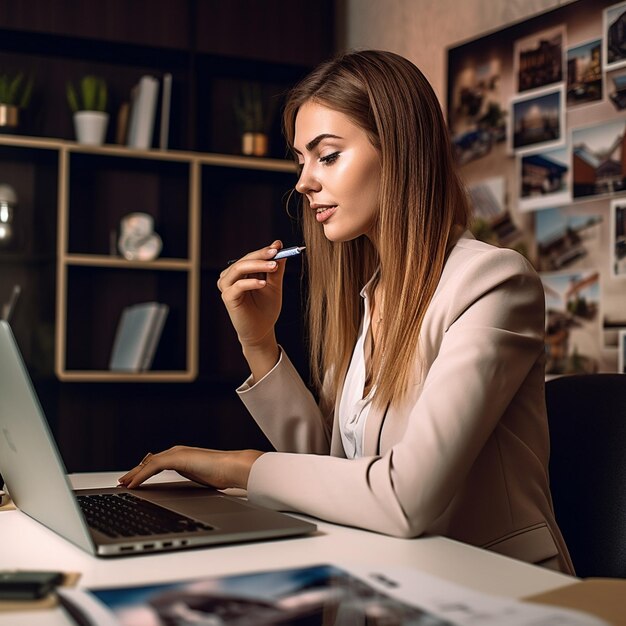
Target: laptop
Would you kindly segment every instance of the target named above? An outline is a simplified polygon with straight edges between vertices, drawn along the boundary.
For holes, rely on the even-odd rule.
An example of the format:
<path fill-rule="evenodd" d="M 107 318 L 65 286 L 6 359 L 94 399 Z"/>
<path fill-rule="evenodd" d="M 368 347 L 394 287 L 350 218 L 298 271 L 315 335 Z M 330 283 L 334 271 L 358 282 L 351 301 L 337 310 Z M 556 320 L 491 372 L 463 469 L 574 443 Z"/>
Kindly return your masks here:
<path fill-rule="evenodd" d="M 251 504 L 246 501 L 188 481 L 148 484 L 132 491 L 117 487 L 86 490 L 73 490 L 15 339 L 8 323 L 0 320 L 0 471 L 12 500 L 20 510 L 86 551 L 101 557 L 140 554 L 220 544 L 235 543 L 310 534 L 316 530 L 315 524 Z"/>

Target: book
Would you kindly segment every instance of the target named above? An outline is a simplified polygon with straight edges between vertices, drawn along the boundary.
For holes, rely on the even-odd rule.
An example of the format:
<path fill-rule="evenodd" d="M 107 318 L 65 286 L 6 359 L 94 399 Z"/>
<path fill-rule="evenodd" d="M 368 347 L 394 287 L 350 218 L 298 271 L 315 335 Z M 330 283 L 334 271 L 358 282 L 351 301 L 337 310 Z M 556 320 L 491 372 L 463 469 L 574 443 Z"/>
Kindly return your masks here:
<path fill-rule="evenodd" d="M 167 305 L 161 304 L 155 314 L 151 331 L 148 338 L 143 356 L 143 361 L 141 366 L 141 370 L 144 371 L 151 369 L 156 351 L 169 310 Z"/>
<path fill-rule="evenodd" d="M 169 131 L 170 115 L 171 101 L 172 79 L 172 73 L 166 73 L 163 78 L 162 91 L 160 128 L 159 137 L 159 148 L 162 150 L 167 150 L 169 142 Z"/>
<path fill-rule="evenodd" d="M 126 145 L 127 141 L 129 120 L 130 102 L 122 102 L 118 110 L 115 138 L 115 143 L 119 145 Z"/>
<path fill-rule="evenodd" d="M 132 100 L 128 133 L 127 146 L 140 149 L 150 149 L 152 145 L 155 122 L 158 92 L 159 88 L 159 82 L 154 76 L 144 75 L 132 91 L 131 96 Z"/>
<path fill-rule="evenodd" d="M 95 589 L 61 589 L 58 594 L 62 604 L 79 624 L 89 626 L 133 626 L 148 624 L 155 626 L 187 626 L 191 624 L 253 626 L 287 625 L 338 626 L 373 624 L 400 626 L 502 626 L 533 626 L 555 624 L 562 626 L 608 626 L 608 622 L 577 611 L 529 603 L 475 591 L 411 568 L 389 568 L 354 565 L 338 567 L 329 563 L 182 581 Z"/>
<path fill-rule="evenodd" d="M 114 341 L 109 366 L 111 371 L 138 372 L 150 369 L 169 309 L 167 305 L 155 302 L 148 302 L 129 306 L 124 308 L 120 317 Z"/>

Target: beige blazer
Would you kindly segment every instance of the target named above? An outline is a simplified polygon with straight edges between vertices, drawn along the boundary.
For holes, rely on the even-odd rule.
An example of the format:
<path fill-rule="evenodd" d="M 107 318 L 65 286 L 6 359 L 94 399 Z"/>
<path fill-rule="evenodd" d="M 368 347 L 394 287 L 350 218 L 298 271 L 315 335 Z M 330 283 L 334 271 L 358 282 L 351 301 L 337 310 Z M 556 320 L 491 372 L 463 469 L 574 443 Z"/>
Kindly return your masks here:
<path fill-rule="evenodd" d="M 425 533 L 442 535 L 519 559 L 574 573 L 568 552 L 554 517 L 547 474 L 549 443 L 544 395 L 544 295 L 541 282 L 528 262 L 518 253 L 479 242 L 466 232 L 451 252 L 425 318 L 420 337 L 420 363 L 416 363 L 407 400 L 385 413 L 371 409 L 365 426 L 363 458 L 345 459 L 337 418 L 327 420 L 284 352 L 275 368 L 256 384 L 244 383 L 237 393 L 278 452 L 265 453 L 253 465 L 248 484 L 249 500 L 271 508 L 301 512 L 333 522 L 411 539 Z"/>

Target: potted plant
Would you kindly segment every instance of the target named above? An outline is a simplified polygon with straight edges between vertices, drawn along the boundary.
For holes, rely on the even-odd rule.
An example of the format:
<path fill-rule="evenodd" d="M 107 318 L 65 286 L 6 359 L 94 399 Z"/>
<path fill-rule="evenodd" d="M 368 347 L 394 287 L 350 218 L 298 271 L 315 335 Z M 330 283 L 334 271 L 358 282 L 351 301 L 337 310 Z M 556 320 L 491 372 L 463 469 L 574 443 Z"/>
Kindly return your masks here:
<path fill-rule="evenodd" d="M 4 131 L 13 132 L 19 125 L 19 111 L 27 107 L 31 98 L 34 81 L 32 77 L 27 78 L 23 72 L 12 75 L 8 73 L 0 74 L 0 130 Z"/>
<path fill-rule="evenodd" d="M 104 141 L 109 117 L 106 111 L 108 96 L 107 84 L 102 78 L 92 75 L 87 75 L 82 78 L 76 87 L 73 83 L 68 82 L 66 92 L 68 103 L 73 113 L 74 125 L 78 142 L 90 145 L 101 145 Z"/>
<path fill-rule="evenodd" d="M 271 122 L 272 108 L 263 96 L 259 83 L 243 83 L 233 103 L 234 111 L 241 135 L 241 152 L 246 155 L 265 156 L 268 152 L 268 133 Z"/>

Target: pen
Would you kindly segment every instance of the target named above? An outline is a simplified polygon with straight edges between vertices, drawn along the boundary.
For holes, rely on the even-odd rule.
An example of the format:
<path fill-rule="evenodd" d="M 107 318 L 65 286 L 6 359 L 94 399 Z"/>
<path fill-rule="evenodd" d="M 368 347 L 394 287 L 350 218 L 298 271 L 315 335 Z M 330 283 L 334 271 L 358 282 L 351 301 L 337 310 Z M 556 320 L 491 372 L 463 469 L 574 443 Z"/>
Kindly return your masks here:
<path fill-rule="evenodd" d="M 293 247 L 281 248 L 273 258 L 273 260 L 278 260 L 282 259 L 287 258 L 301 254 L 306 248 L 305 246 L 291 246 Z M 234 263 L 239 259 L 233 259 L 228 261 L 228 266 Z"/>
<path fill-rule="evenodd" d="M 283 248 L 277 252 L 278 253 L 274 256 L 274 260 L 277 260 L 294 256 L 298 255 L 307 248 L 304 246 L 292 246 L 294 247 Z"/>

